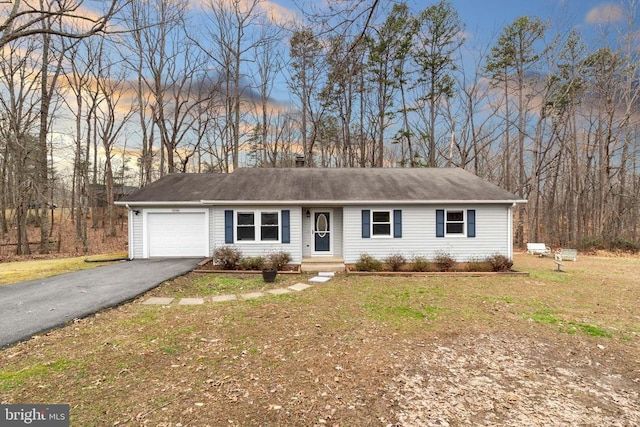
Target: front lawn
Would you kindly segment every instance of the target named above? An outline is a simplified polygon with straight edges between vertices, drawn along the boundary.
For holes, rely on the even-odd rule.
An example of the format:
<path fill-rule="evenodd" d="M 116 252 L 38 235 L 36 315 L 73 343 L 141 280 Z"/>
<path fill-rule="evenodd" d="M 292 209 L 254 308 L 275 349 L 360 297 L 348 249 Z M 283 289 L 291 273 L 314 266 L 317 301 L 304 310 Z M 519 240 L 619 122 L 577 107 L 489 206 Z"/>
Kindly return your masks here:
<path fill-rule="evenodd" d="M 85 256 L 81 257 L 21 261 L 5 263 L 0 263 L 0 285 L 4 285 L 16 283 L 29 280 L 34 280 L 75 271 L 88 269 L 97 267 L 118 258 L 122 258 L 126 253 L 98 255 L 89 257 Z M 93 262 L 84 262 L 88 259 Z"/>
<path fill-rule="evenodd" d="M 198 297 L 268 289 L 256 276 L 204 275 L 193 273 L 162 285 L 140 299 L 0 351 L 0 402 L 70 403 L 72 425 L 92 426 L 143 425 L 163 426 L 354 425 L 426 425 L 445 422 L 456 425 L 640 425 L 640 359 L 640 319 L 638 315 L 640 258 L 580 257 L 578 263 L 565 262 L 566 273 L 554 273 L 552 260 L 518 254 L 513 268 L 530 272 L 530 277 L 412 277 L 341 276 L 303 291 L 284 295 L 193 306 L 150 306 L 139 304 L 149 296 Z M 310 276 L 277 276 L 282 282 L 267 286 L 282 287 Z"/>

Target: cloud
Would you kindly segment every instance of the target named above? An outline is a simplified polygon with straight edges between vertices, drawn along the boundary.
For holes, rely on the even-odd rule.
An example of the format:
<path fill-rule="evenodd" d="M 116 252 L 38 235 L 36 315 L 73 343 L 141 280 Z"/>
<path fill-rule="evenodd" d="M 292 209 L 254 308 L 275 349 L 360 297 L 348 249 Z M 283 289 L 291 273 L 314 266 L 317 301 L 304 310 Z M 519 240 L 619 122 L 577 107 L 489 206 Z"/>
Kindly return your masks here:
<path fill-rule="evenodd" d="M 245 14 L 254 7 L 254 13 L 262 14 L 269 22 L 280 25 L 297 23 L 301 22 L 301 18 L 296 10 L 286 7 L 269 0 L 195 0 L 190 3 L 192 8 L 198 4 L 205 13 L 212 8 L 217 10 L 221 8 L 225 8 L 232 11 L 237 9 L 240 14 Z"/>
<path fill-rule="evenodd" d="M 609 3 L 605 3 L 595 7 L 588 12 L 585 19 L 586 23 L 591 24 L 606 24 L 615 22 L 620 21 L 623 17 L 623 10 L 621 6 L 616 4 Z"/>

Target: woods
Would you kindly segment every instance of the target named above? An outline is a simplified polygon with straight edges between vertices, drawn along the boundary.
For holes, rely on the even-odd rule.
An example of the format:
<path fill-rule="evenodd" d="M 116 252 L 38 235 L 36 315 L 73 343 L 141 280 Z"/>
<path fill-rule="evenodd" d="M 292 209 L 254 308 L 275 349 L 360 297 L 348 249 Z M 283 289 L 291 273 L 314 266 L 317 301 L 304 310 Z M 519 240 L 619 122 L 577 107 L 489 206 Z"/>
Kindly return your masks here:
<path fill-rule="evenodd" d="M 637 0 L 623 0 L 621 18 L 593 24 L 595 36 L 587 37 L 576 28 L 532 16 L 520 17 L 496 31 L 492 41 L 467 36 L 468 26 L 452 3 L 440 0 L 417 10 L 402 2 L 383 4 L 371 0 L 352 2 L 330 0 L 327 10 L 306 10 L 304 14 L 261 0 L 156 0 L 138 1 L 114 0 L 100 3 L 40 2 L 36 9 L 26 0 L 0 6 L 0 229 L 3 243 L 14 245 L 16 255 L 50 251 L 56 230 L 50 226 L 54 205 L 73 226 L 75 252 L 91 252 L 87 229 L 103 228 L 104 239 L 123 233 L 113 203 L 119 188 L 143 186 L 168 173 L 229 172 L 239 167 L 292 167 L 297 156 L 304 156 L 308 167 L 462 167 L 528 200 L 516 213 L 514 234 L 517 245 L 539 240 L 555 246 L 639 248 L 640 181 L 640 49 Z M 28 224 L 39 226 L 39 246 L 29 246 Z M 104 204 L 98 203 L 97 188 L 104 193 Z"/>

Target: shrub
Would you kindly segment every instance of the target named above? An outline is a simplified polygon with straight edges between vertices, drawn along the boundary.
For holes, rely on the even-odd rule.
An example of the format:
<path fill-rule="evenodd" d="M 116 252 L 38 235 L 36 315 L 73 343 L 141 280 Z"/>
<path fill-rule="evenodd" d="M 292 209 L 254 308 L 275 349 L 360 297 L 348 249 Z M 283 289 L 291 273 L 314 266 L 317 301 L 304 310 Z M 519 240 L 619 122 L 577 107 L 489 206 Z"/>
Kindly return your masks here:
<path fill-rule="evenodd" d="M 406 263 L 406 258 L 401 254 L 392 254 L 388 256 L 387 256 L 384 261 L 391 270 L 395 272 L 400 270 Z"/>
<path fill-rule="evenodd" d="M 411 267 L 413 272 L 425 272 L 430 271 L 430 264 L 429 260 L 425 257 L 421 256 L 414 256 Z"/>
<path fill-rule="evenodd" d="M 381 271 L 383 268 L 382 262 L 376 259 L 368 254 L 365 253 L 360 255 L 359 259 L 355 262 L 355 267 L 357 271 Z"/>
<path fill-rule="evenodd" d="M 239 264 L 241 269 L 246 270 L 256 270 L 258 271 L 263 269 L 266 263 L 265 257 L 260 256 L 254 257 L 246 257 L 241 259 Z"/>
<path fill-rule="evenodd" d="M 630 253 L 634 254 L 640 251 L 640 243 L 634 242 L 634 241 L 622 238 L 616 238 L 611 241 L 610 246 L 611 250 L 614 251 L 618 250 L 623 252 Z"/>
<path fill-rule="evenodd" d="M 274 252 L 267 255 L 267 259 L 269 267 L 277 270 L 281 270 L 290 262 L 292 258 L 290 252 L 279 251 L 281 252 Z"/>
<path fill-rule="evenodd" d="M 513 265 L 512 260 L 505 256 L 500 254 L 494 254 L 487 259 L 492 268 L 492 271 L 496 272 L 500 272 L 509 271 Z"/>
<path fill-rule="evenodd" d="M 444 272 L 451 271 L 456 263 L 455 259 L 449 254 L 444 252 L 438 252 L 435 257 L 434 261 L 439 271 Z"/>
<path fill-rule="evenodd" d="M 467 262 L 467 271 L 472 272 L 488 272 L 495 271 L 492 264 L 488 260 L 483 260 L 475 258 Z"/>
<path fill-rule="evenodd" d="M 237 269 L 239 261 L 242 257 L 241 251 L 235 247 L 229 246 L 223 246 L 215 249 L 213 256 L 213 260 L 215 264 L 221 266 L 225 270 L 232 270 Z"/>

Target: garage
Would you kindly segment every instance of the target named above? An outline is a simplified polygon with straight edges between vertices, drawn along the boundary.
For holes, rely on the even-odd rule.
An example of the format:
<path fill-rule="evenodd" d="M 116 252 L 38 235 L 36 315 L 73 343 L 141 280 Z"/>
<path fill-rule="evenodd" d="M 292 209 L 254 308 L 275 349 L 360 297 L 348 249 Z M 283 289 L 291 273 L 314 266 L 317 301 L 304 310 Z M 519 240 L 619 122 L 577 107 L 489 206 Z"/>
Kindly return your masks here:
<path fill-rule="evenodd" d="M 208 216 L 205 210 L 195 210 L 189 211 L 182 210 L 169 212 L 146 212 L 147 257 L 207 257 L 209 253 L 209 239 Z"/>

